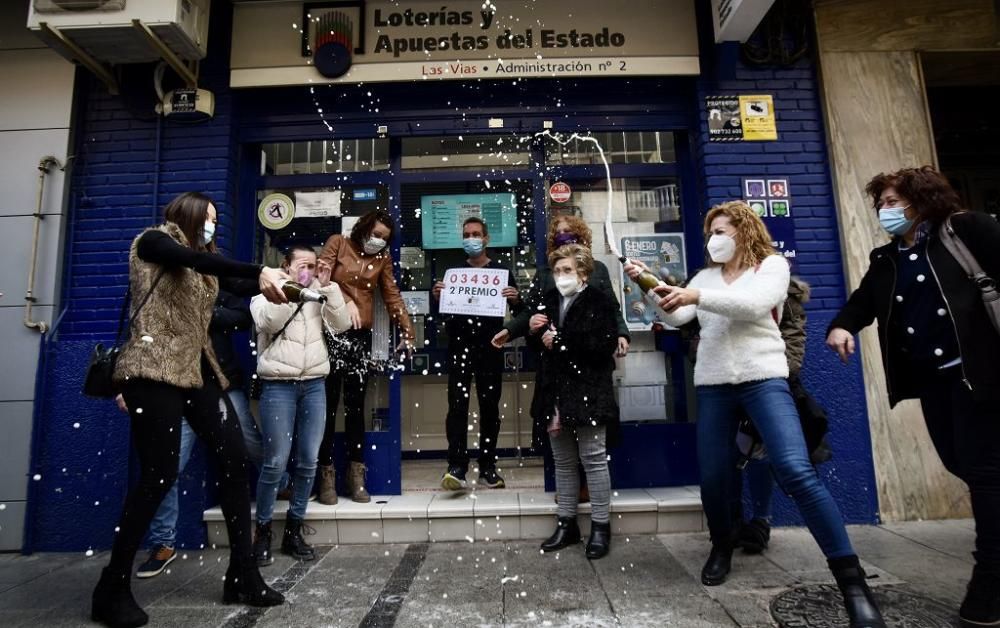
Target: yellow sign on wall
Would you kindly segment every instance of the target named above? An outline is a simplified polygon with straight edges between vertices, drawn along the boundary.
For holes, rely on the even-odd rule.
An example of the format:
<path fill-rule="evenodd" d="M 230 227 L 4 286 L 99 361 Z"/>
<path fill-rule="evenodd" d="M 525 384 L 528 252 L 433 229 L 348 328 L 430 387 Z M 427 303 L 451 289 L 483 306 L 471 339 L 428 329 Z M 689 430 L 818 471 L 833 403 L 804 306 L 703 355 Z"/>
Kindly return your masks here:
<path fill-rule="evenodd" d="M 740 110 L 743 132 L 743 140 L 748 141 L 777 140 L 776 122 L 772 95 L 739 95 Z"/>

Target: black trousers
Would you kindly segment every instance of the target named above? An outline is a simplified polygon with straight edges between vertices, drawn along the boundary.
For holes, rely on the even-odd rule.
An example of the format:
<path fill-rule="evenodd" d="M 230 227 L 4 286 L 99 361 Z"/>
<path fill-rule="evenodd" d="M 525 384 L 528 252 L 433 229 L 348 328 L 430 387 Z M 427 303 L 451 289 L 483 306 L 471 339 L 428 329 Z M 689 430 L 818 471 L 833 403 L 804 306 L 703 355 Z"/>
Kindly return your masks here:
<path fill-rule="evenodd" d="M 485 343 L 468 346 L 453 342 L 449 349 L 448 399 L 449 409 L 446 420 L 446 431 L 448 442 L 448 466 L 458 466 L 467 469 L 469 461 L 467 446 L 471 385 L 474 377 L 479 408 L 479 472 L 495 468 L 497 443 L 500 427 L 499 403 L 502 391 L 503 353 Z"/>
<path fill-rule="evenodd" d="M 344 402 L 345 426 L 346 443 L 349 461 L 363 463 L 365 430 L 364 407 L 369 378 L 370 359 L 372 346 L 372 331 L 363 329 L 344 332 L 340 337 L 348 342 L 343 351 L 331 361 L 331 371 L 326 380 L 326 397 L 327 417 L 325 430 L 319 452 L 318 461 L 319 465 L 332 465 L 334 454 L 335 420 L 342 389 Z"/>
<path fill-rule="evenodd" d="M 221 505 L 227 526 L 231 546 L 230 563 L 237 567 L 250 565 L 251 545 L 250 497 L 248 479 L 248 459 L 238 417 L 227 396 L 221 390 L 210 368 L 202 364 L 204 384 L 201 389 L 185 389 L 160 382 L 138 379 L 125 382 L 122 394 L 129 409 L 133 442 L 137 451 L 141 470 L 139 481 L 127 496 L 112 551 L 109 569 L 117 575 L 130 575 L 135 555 L 154 515 L 162 500 L 177 478 L 182 416 L 205 445 L 217 466 Z"/>
<path fill-rule="evenodd" d="M 961 368 L 953 367 L 926 378 L 920 400 L 929 434 L 946 469 L 964 481 L 969 487 L 977 534 L 975 557 L 979 569 L 1000 577 L 1000 410 L 993 403 L 977 402 L 961 379 Z"/>

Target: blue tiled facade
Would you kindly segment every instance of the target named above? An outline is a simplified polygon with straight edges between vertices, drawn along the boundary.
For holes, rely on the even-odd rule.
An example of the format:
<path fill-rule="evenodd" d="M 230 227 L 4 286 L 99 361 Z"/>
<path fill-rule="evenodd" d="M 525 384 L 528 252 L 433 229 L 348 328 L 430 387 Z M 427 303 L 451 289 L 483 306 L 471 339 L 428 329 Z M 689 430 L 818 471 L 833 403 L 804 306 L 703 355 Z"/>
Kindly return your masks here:
<path fill-rule="evenodd" d="M 114 338 L 121 296 L 126 286 L 128 246 L 137 232 L 156 221 L 162 206 L 180 191 L 201 190 L 214 198 L 221 218 L 218 236 L 221 249 L 237 257 L 249 256 L 254 208 L 241 201 L 240 170 L 242 141 L 265 134 L 323 134 L 306 88 L 234 91 L 228 89 L 230 3 L 213 4 L 210 57 L 201 65 L 200 85 L 216 94 L 215 118 L 205 124 L 185 125 L 142 118 L 88 76 L 78 82 L 76 158 L 72 174 L 71 211 L 66 237 L 63 301 L 66 311 L 46 351 L 32 465 L 33 483 L 29 506 L 29 550 L 82 550 L 108 547 L 130 477 L 128 420 L 108 402 L 88 399 L 78 393 L 92 343 Z M 798 273 L 814 287 L 808 308 L 809 345 L 802 379 L 829 412 L 834 460 L 819 468 L 849 523 L 873 523 L 879 517 L 860 361 L 843 367 L 823 345 L 826 326 L 842 302 L 846 291 L 815 66 L 807 59 L 785 68 L 729 67 L 721 78 L 712 70 L 710 38 L 703 33 L 703 74 L 695 79 L 572 80 L 554 96 L 539 97 L 537 91 L 550 91 L 556 81 L 540 82 L 411 85 L 367 85 L 362 89 L 379 97 L 379 115 L 364 106 L 373 99 L 348 86 L 325 94 L 342 125 L 401 127 L 424 116 L 442 117 L 456 105 L 484 120 L 493 111 L 515 112 L 534 97 L 535 112 L 561 115 L 582 112 L 580 126 L 604 120 L 651 116 L 688 132 L 698 213 L 686 208 L 685 219 L 690 223 L 714 203 L 741 197 L 741 178 L 763 175 L 787 179 L 792 189 Z M 772 142 L 718 143 L 708 141 L 705 95 L 771 93 L 777 114 L 779 140 Z M 213 501 L 212 480 L 204 481 L 205 455 L 200 451 L 182 477 L 181 544 L 193 548 L 205 543 L 199 515 Z M 801 523 L 789 500 L 778 497 L 777 521 Z M 552 105 L 561 92 L 561 107 Z"/>

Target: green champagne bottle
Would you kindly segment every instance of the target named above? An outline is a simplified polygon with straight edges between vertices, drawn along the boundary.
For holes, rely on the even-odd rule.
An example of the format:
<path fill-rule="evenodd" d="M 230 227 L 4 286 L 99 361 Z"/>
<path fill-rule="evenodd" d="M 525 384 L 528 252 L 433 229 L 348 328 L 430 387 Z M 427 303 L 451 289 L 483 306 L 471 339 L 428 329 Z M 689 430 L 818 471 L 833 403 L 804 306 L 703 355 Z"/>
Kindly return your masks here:
<path fill-rule="evenodd" d="M 281 289 L 290 302 L 296 303 L 305 302 L 310 302 L 325 303 L 327 300 L 326 296 L 322 295 L 318 291 L 308 288 L 297 282 L 288 280 L 281 285 Z"/>

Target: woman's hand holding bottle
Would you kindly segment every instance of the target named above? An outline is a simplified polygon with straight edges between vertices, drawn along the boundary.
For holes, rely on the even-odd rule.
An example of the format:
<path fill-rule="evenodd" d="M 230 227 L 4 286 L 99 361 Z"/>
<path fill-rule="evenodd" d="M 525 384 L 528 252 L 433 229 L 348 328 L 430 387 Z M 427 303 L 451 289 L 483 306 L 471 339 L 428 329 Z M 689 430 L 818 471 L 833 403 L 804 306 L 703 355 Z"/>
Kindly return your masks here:
<path fill-rule="evenodd" d="M 289 302 L 281 287 L 282 283 L 287 280 L 287 276 L 279 270 L 265 266 L 261 268 L 259 279 L 259 286 L 261 294 L 270 302 L 279 304 Z"/>

